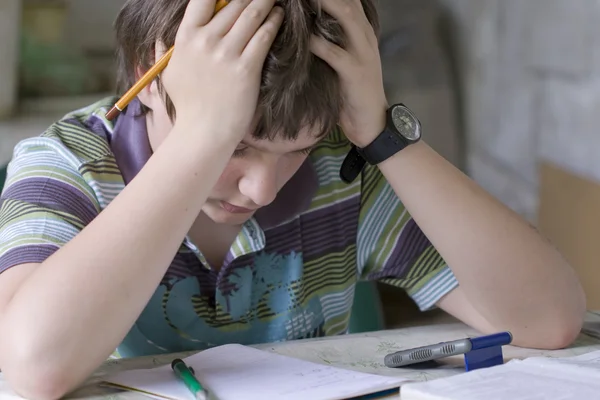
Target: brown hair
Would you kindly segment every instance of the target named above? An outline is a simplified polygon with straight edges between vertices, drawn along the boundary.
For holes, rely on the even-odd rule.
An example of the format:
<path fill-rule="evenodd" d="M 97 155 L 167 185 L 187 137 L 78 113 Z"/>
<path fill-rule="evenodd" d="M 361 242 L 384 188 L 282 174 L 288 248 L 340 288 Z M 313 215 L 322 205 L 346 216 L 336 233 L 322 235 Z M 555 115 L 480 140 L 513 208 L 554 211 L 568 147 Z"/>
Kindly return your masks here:
<path fill-rule="evenodd" d="M 311 34 L 317 34 L 342 47 L 346 46 L 346 37 L 337 21 L 320 9 L 320 0 L 278 0 L 285 11 L 284 22 L 267 58 L 263 72 L 258 108 L 259 122 L 253 136 L 260 138 L 271 138 L 278 136 L 288 139 L 295 139 L 302 128 L 307 127 L 318 132 L 320 137 L 330 132 L 337 124 L 342 102 L 338 76 L 328 64 L 312 54 L 309 48 Z M 118 77 L 119 91 L 124 92 L 136 82 L 135 68 L 149 69 L 154 61 L 155 42 L 161 41 L 169 49 L 174 43 L 178 28 L 183 18 L 189 0 L 127 0 L 118 16 L 115 24 L 118 48 Z M 375 32 L 379 35 L 379 22 L 374 0 L 361 0 L 365 13 Z M 167 110 L 171 118 L 175 118 L 175 110 L 169 98 L 165 95 Z"/>

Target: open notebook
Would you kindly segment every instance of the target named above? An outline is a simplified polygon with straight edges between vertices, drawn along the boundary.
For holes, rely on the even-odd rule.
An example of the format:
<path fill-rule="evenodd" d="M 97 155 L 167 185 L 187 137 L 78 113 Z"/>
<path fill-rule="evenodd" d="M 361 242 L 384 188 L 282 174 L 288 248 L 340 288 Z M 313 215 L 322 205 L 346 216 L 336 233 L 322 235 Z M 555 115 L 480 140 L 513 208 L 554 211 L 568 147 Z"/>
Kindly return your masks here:
<path fill-rule="evenodd" d="M 296 400 L 339 400 L 370 395 L 369 399 L 380 398 L 391 395 L 398 399 L 399 387 L 406 379 L 367 374 L 314 363 L 234 344 L 217 347 L 201 352 L 184 360 L 189 366 L 193 367 L 198 378 L 214 397 L 220 400 L 240 399 L 249 400 L 277 399 Z M 122 372 L 105 378 L 106 383 L 131 390 L 143 392 L 153 397 L 172 400 L 187 400 L 193 397 L 181 382 L 177 380 L 169 365 L 157 368 Z"/>
<path fill-rule="evenodd" d="M 408 383 L 401 388 L 401 400 L 545 400 L 549 399 L 562 400 L 575 400 L 600 399 L 600 350 L 576 357 L 556 358 L 533 357 L 525 360 L 513 360 L 501 366 L 478 370 L 448 378 L 418 383 Z"/>

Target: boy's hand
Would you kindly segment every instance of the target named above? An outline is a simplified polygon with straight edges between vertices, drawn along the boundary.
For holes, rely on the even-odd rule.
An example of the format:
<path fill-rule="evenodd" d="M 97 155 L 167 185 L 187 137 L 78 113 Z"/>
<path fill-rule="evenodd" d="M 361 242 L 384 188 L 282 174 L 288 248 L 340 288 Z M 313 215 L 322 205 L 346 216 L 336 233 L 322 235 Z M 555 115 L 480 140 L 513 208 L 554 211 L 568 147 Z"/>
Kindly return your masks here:
<path fill-rule="evenodd" d="M 359 147 L 364 147 L 372 142 L 384 129 L 388 105 L 385 94 L 382 74 L 382 70 L 377 37 L 365 14 L 360 0 L 327 0 L 321 2 L 323 9 L 338 21 L 346 33 L 348 40 L 347 49 L 343 49 L 321 37 L 313 36 L 311 47 L 313 53 L 325 61 L 338 73 L 342 86 L 342 91 L 344 106 L 340 116 L 340 124 L 349 140 Z"/>
<path fill-rule="evenodd" d="M 173 102 L 177 113 L 177 120 L 185 120 L 193 124 L 205 120 L 212 126 L 223 127 L 223 132 L 239 133 L 240 139 L 247 133 L 255 115 L 259 93 L 261 74 L 266 57 L 283 21 L 283 10 L 279 7 L 274 7 L 275 0 L 234 0 L 214 16 L 216 0 L 191 0 L 177 34 L 174 54 L 162 77 L 166 91 Z"/>

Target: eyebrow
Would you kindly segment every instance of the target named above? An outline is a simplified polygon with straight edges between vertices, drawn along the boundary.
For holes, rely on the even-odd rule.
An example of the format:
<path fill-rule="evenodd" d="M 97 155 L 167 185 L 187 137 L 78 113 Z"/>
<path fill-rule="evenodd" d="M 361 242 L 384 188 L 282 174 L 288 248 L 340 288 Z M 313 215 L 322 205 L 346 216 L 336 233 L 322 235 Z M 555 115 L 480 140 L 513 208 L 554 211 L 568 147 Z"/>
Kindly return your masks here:
<path fill-rule="evenodd" d="M 293 149 L 292 153 L 302 153 L 310 151 L 315 147 L 317 143 L 314 144 L 305 148 L 294 150 Z M 241 144 L 248 147 L 264 151 L 264 149 L 261 149 L 258 147 L 248 143 L 244 140 L 243 140 L 239 143 Z"/>

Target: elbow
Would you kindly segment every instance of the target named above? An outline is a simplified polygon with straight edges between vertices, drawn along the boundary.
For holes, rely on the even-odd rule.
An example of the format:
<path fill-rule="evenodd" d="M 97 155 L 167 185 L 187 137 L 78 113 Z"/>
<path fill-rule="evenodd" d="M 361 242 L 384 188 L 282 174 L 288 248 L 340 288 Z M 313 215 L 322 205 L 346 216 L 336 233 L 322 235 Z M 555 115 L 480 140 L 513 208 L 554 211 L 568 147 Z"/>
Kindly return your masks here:
<path fill-rule="evenodd" d="M 529 326 L 522 330 L 520 334 L 515 335 L 514 344 L 518 346 L 547 350 L 555 350 L 567 348 L 576 340 L 580 333 L 585 319 L 586 310 L 584 301 L 583 300 L 580 305 L 549 310 L 540 318 L 534 318 Z"/>
<path fill-rule="evenodd" d="M 562 324 L 558 321 L 551 323 L 537 323 L 513 333 L 513 340 L 512 344 L 519 347 L 546 350 L 557 350 L 569 347 L 577 338 L 581 330 L 583 319 L 580 322 L 573 318 L 568 320 L 564 320 Z"/>
<path fill-rule="evenodd" d="M 30 364 L 7 363 L 2 366 L 7 365 L 3 369 L 3 373 L 10 387 L 16 394 L 25 399 L 32 400 L 57 400 L 62 398 L 69 393 L 71 389 L 64 374 L 54 371 L 45 371 Z"/>
<path fill-rule="evenodd" d="M 68 375 L 67 370 L 63 368 L 61 369 L 58 365 L 47 358 L 47 352 L 28 351 L 27 344 L 23 342 L 16 344 L 15 343 L 9 344 L 5 341 L 2 345 L 3 354 L 0 366 L 5 380 L 13 391 L 22 398 L 30 400 L 54 400 L 61 399 L 73 389 L 72 381 L 72 377 Z"/>
<path fill-rule="evenodd" d="M 564 301 L 554 307 L 553 310 L 548 310 L 549 319 L 547 330 L 554 333 L 549 335 L 549 339 L 546 348 L 553 350 L 566 348 L 573 344 L 581 332 L 586 317 L 587 309 L 586 295 L 578 281 L 576 287 L 563 297 Z"/>
<path fill-rule="evenodd" d="M 548 350 L 557 350 L 569 347 L 578 337 L 583 324 L 583 316 L 581 319 L 573 318 L 564 319 L 544 328 L 547 333 L 546 333 L 536 340 L 537 348 Z"/>
<path fill-rule="evenodd" d="M 528 347 L 550 350 L 564 349 L 573 344 L 578 337 L 584 324 L 587 308 L 586 295 L 578 279 L 574 276 L 573 279 L 564 279 L 562 287 L 556 287 L 552 296 L 548 296 L 542 299 L 542 302 L 537 304 L 536 311 L 531 313 L 531 324 L 523 336 L 529 336 Z"/>
<path fill-rule="evenodd" d="M 36 371 L 35 368 L 16 366 L 9 365 L 5 370 L 4 375 L 10 387 L 16 394 L 25 399 L 32 400 L 57 400 L 62 398 L 71 391 L 66 383 L 65 379 L 59 375 L 51 372 L 49 373 L 42 371 Z"/>
<path fill-rule="evenodd" d="M 3 364 L 3 373 L 10 387 L 16 394 L 25 399 L 32 400 L 57 400 L 62 398 L 69 393 L 71 389 L 64 374 L 57 371 L 50 371 L 44 370 L 29 363 L 25 364 L 8 362 Z"/>

